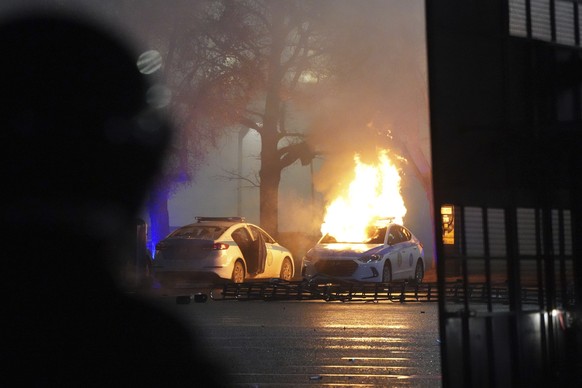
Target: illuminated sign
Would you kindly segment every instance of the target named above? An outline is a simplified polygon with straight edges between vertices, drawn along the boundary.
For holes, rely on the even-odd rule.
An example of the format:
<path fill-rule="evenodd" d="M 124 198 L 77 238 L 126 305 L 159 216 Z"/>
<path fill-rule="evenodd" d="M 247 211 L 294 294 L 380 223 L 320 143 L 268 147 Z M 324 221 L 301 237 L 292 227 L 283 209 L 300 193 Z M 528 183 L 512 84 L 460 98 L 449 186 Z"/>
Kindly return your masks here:
<path fill-rule="evenodd" d="M 442 234 L 443 244 L 450 245 L 454 245 L 454 207 L 451 205 L 445 205 L 441 207 L 442 230 Z"/>

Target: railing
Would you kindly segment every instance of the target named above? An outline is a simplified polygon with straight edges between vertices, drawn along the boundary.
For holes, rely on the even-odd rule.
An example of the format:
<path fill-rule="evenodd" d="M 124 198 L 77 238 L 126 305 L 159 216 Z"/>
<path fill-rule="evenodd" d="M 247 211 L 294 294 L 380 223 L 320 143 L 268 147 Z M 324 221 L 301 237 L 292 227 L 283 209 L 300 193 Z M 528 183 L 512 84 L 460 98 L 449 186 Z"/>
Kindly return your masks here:
<path fill-rule="evenodd" d="M 438 302 L 439 295 L 437 283 L 394 282 L 388 283 L 362 283 L 338 281 L 310 282 L 286 282 L 275 279 L 269 282 L 225 283 L 221 289 L 215 288 L 211 294 L 211 298 L 216 301 L 231 300 L 245 301 L 256 300 L 270 301 L 291 300 L 323 300 L 329 302 L 337 301 L 342 302 L 379 302 L 383 301 L 404 303 L 409 302 Z M 462 303 L 466 298 L 473 303 L 482 303 L 509 304 L 509 293 L 506 284 L 498 284 L 476 283 L 465 286 L 459 281 L 445 283 L 444 288 L 444 297 L 451 303 Z M 539 304 L 541 290 L 532 287 L 521 287 L 521 293 L 522 304 Z M 570 291 L 566 295 L 573 295 Z"/>

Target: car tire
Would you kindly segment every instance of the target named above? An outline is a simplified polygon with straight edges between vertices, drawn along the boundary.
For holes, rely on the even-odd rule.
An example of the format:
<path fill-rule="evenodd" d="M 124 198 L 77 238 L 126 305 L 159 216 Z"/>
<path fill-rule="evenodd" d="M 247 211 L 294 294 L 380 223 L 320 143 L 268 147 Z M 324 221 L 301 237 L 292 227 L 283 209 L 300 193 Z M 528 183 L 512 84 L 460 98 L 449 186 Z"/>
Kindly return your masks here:
<path fill-rule="evenodd" d="M 387 283 L 392 281 L 392 270 L 390 261 L 387 259 L 384 264 L 382 274 L 382 281 L 383 283 Z"/>
<path fill-rule="evenodd" d="M 293 277 L 293 267 L 289 258 L 287 256 L 283 261 L 280 272 L 280 279 L 287 281 L 291 281 Z"/>
<path fill-rule="evenodd" d="M 424 276 L 424 268 L 422 259 L 419 258 L 416 265 L 414 277 L 414 281 L 418 284 L 422 283 Z"/>
<path fill-rule="evenodd" d="M 231 279 L 233 283 L 244 283 L 245 279 L 245 269 L 243 264 L 241 260 L 237 260 L 234 265 Z"/>

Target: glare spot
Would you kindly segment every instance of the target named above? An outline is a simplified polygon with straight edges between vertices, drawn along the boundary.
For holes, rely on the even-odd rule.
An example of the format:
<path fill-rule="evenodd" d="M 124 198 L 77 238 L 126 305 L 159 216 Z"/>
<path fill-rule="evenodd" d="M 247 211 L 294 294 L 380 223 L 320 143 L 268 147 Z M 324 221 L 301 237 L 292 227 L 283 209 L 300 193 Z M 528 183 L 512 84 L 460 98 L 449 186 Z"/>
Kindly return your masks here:
<path fill-rule="evenodd" d="M 172 97 L 171 90 L 164 85 L 159 84 L 157 85 L 153 85 L 146 93 L 146 98 L 147 104 L 154 108 L 162 108 L 167 106 L 170 102 Z"/>
<path fill-rule="evenodd" d="M 138 70 L 143 74 L 151 74 L 155 72 L 161 68 L 162 62 L 162 58 L 160 53 L 156 50 L 150 50 L 141 54 L 138 59 L 137 64 Z"/>
<path fill-rule="evenodd" d="M 311 72 L 305 72 L 301 74 L 299 80 L 302 83 L 317 83 L 319 80 L 318 76 L 315 73 Z"/>

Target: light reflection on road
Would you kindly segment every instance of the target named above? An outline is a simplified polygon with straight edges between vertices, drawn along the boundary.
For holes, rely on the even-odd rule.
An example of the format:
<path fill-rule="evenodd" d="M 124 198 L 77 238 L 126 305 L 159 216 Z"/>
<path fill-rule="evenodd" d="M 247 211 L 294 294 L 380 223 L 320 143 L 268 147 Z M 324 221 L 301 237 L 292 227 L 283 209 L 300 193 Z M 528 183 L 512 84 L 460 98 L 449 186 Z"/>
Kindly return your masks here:
<path fill-rule="evenodd" d="M 204 333 L 204 339 L 228 366 L 237 386 L 288 387 L 316 386 L 367 387 L 384 387 L 388 386 L 411 387 L 440 387 L 440 347 L 438 339 L 438 306 L 434 303 L 348 303 L 313 301 L 264 302 L 260 301 L 212 301 L 202 304 L 178 305 L 170 298 L 166 305 L 183 317 L 199 333 Z"/>
<path fill-rule="evenodd" d="M 408 329 L 409 327 L 405 325 L 399 324 L 401 325 L 393 325 L 363 324 L 325 324 L 321 326 L 328 328 L 347 329 Z"/>

